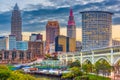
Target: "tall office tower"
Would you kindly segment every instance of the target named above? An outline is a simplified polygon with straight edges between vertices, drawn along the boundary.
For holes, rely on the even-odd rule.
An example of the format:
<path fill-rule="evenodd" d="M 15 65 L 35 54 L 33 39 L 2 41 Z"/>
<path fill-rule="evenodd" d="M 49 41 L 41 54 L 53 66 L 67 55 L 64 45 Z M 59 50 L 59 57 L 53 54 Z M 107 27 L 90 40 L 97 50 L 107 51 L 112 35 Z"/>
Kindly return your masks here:
<path fill-rule="evenodd" d="M 11 24 L 11 34 L 16 36 L 16 40 L 19 41 L 23 40 L 22 39 L 22 23 L 21 14 L 18 6 L 17 3 L 14 7 L 13 11 L 12 11 Z"/>
<path fill-rule="evenodd" d="M 46 26 L 46 52 L 48 53 L 50 49 L 50 47 L 49 47 L 51 43 L 54 43 L 55 41 L 55 39 L 60 33 L 59 29 L 59 25 L 58 21 L 48 21 L 47 25 Z"/>
<path fill-rule="evenodd" d="M 83 50 L 87 49 L 91 50 L 89 49 L 94 49 L 103 47 L 107 47 L 112 45 L 112 15 L 113 13 L 105 11 L 83 11 L 82 13 L 81 11 L 82 17 L 82 42 Z"/>
<path fill-rule="evenodd" d="M 68 22 L 67 29 L 67 36 L 71 38 L 75 38 L 76 40 L 76 27 L 74 19 L 74 17 L 72 9 L 70 9 L 70 13 Z"/>

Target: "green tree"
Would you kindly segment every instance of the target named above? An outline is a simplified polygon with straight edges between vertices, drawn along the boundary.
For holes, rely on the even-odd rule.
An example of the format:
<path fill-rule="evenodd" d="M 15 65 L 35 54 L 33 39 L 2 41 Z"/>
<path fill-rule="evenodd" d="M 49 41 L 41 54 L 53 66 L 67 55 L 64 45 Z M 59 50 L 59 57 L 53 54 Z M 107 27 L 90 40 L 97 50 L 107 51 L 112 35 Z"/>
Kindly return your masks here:
<path fill-rule="evenodd" d="M 45 55 L 45 59 L 50 59 L 51 57 L 52 56 L 48 53 L 46 54 Z"/>
<path fill-rule="evenodd" d="M 69 64 L 70 68 L 75 67 L 80 67 L 81 65 L 79 60 L 75 60 L 77 61 L 72 62 Z"/>
<path fill-rule="evenodd" d="M 69 79 L 74 78 L 78 76 L 82 76 L 83 74 L 80 69 L 80 67 L 72 67 L 71 69 L 70 67 L 70 72 L 68 73 L 63 74 L 62 78 L 67 79 Z"/>
<path fill-rule="evenodd" d="M 13 71 L 9 70 L 7 66 L 0 66 L 0 80 L 38 80 L 38 79 L 34 77 L 27 74 L 25 74 L 21 71 L 20 70 L 18 71 Z"/>
<path fill-rule="evenodd" d="M 97 75 L 100 71 L 103 75 L 106 75 L 106 73 L 110 73 L 112 68 L 109 63 L 105 60 L 103 59 L 101 59 L 95 63 L 95 68 Z"/>
<path fill-rule="evenodd" d="M 90 72 L 92 72 L 94 66 L 93 66 L 91 62 L 87 60 L 88 61 L 86 61 L 82 64 L 82 68 L 85 73 L 86 71 L 86 74 Z"/>
<path fill-rule="evenodd" d="M 4 65 L 2 65 L 4 66 L 0 65 L 0 79 L 3 80 L 7 80 L 10 76 L 11 71 L 8 69 L 9 68 Z"/>

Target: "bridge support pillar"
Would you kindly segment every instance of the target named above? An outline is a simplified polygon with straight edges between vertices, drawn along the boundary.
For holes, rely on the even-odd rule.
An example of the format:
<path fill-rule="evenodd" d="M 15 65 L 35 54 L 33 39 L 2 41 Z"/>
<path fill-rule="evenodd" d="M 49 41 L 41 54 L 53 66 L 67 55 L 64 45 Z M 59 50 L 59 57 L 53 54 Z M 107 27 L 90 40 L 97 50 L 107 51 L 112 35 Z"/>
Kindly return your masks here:
<path fill-rule="evenodd" d="M 66 59 L 66 65 L 68 65 L 68 59 L 67 54 L 65 55 Z"/>
<path fill-rule="evenodd" d="M 114 59 L 113 55 L 114 51 L 113 53 L 113 48 L 111 48 L 111 54 L 110 52 L 111 59 L 111 63 L 110 61 L 111 66 L 114 66 L 114 62 L 113 59 Z M 114 71 L 111 71 L 111 77 L 114 77 L 115 74 Z"/>
<path fill-rule="evenodd" d="M 111 48 L 111 55 L 110 53 L 111 57 L 111 62 L 110 63 L 112 67 L 114 63 L 113 62 L 113 55 L 114 51 L 113 53 L 113 48 Z"/>
<path fill-rule="evenodd" d="M 82 65 L 83 61 L 82 63 L 83 59 L 82 52 L 80 52 L 80 60 L 81 66 L 82 68 Z"/>
<path fill-rule="evenodd" d="M 92 50 L 92 64 L 94 64 L 94 52 Z"/>

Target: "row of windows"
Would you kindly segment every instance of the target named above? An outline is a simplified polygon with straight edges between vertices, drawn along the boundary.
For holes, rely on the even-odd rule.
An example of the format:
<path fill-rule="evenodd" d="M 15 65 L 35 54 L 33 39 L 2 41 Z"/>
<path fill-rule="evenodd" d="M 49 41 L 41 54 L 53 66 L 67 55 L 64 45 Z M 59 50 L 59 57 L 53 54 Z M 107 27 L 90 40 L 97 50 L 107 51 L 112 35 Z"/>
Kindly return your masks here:
<path fill-rule="evenodd" d="M 9 52 L 4 52 L 4 59 L 9 59 Z M 13 60 L 17 58 L 17 54 L 18 53 L 14 52 L 12 54 L 12 60 Z M 25 56 L 24 53 L 20 53 L 19 55 L 19 59 L 24 59 Z M 31 53 L 27 53 L 26 58 L 29 59 L 31 58 Z M 1 53 L 0 55 L 1 55 L 0 58 L 1 59 L 2 59 L 2 55 Z"/>
<path fill-rule="evenodd" d="M 107 18 L 111 17 L 111 15 L 107 13 L 86 13 L 82 15 L 83 18 L 94 17 L 103 17 Z"/>

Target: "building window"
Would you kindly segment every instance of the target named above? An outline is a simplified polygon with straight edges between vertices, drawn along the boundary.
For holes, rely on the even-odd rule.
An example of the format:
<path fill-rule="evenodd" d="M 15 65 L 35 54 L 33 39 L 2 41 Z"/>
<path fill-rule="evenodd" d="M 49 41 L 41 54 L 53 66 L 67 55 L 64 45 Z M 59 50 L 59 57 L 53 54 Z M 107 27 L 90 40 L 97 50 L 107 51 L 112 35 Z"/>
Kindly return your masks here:
<path fill-rule="evenodd" d="M 0 60 L 2 60 L 2 53 L 0 53 Z"/>
<path fill-rule="evenodd" d="M 16 57 L 16 52 L 12 52 L 12 59 L 13 61 Z"/>
<path fill-rule="evenodd" d="M 30 59 L 31 57 L 31 53 L 27 53 L 27 59 Z"/>
<path fill-rule="evenodd" d="M 8 59 L 9 57 L 9 52 L 5 51 L 4 54 L 4 59 Z"/>
<path fill-rule="evenodd" d="M 24 53 L 22 52 L 20 52 L 20 60 L 24 59 Z"/>

